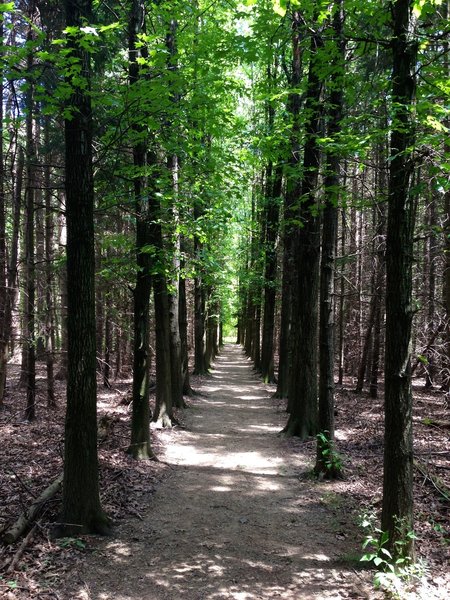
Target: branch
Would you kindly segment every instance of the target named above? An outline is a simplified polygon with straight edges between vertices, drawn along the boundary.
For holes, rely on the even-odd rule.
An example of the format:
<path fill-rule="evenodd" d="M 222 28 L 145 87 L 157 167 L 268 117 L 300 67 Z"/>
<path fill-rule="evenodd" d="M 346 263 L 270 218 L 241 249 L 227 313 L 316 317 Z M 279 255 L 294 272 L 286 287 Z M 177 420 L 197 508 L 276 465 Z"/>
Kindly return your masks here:
<path fill-rule="evenodd" d="M 7 530 L 3 536 L 4 543 L 9 544 L 14 543 L 35 520 L 47 502 L 55 495 L 62 485 L 63 477 L 63 473 L 61 473 L 52 484 L 49 485 L 31 505 L 29 509 L 19 517 L 13 525 Z"/>

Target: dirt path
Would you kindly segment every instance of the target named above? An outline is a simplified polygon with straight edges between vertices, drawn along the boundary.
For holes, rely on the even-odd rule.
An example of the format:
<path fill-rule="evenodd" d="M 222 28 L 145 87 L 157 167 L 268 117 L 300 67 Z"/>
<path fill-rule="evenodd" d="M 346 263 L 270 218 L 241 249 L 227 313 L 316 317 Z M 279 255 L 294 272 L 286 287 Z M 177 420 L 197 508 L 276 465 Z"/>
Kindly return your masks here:
<path fill-rule="evenodd" d="M 369 586 L 371 575 L 357 571 L 347 555 L 358 551 L 358 540 L 354 539 L 349 523 L 352 518 L 338 502 L 332 484 L 318 484 L 301 477 L 311 461 L 299 452 L 300 446 L 276 436 L 286 419 L 286 414 L 277 410 L 270 395 L 273 390 L 259 382 L 238 346 L 227 345 L 216 363 L 212 378 L 207 380 L 201 390 L 204 396 L 195 400 L 194 406 L 187 412 L 188 430 L 161 432 L 165 450 L 162 458 L 175 468 L 151 498 L 144 519 L 124 522 L 117 528 L 115 538 L 98 542 L 98 551 L 89 556 L 83 571 L 74 583 L 69 598 L 100 600 L 217 600 L 226 599 L 247 600 L 277 598 L 300 600 L 318 598 L 376 598 Z"/>

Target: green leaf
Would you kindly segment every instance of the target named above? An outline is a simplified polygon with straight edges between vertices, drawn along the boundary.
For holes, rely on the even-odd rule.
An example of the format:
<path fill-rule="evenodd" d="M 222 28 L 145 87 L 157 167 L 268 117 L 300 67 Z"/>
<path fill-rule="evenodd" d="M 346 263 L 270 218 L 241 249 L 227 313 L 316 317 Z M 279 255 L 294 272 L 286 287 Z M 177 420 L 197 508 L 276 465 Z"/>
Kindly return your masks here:
<path fill-rule="evenodd" d="M 273 9 L 275 13 L 283 17 L 285 16 L 286 12 L 286 4 L 287 4 L 286 0 L 273 0 Z"/>
<path fill-rule="evenodd" d="M 442 133 L 448 133 L 448 127 L 447 127 L 437 119 L 431 115 L 428 115 L 425 120 L 427 124 L 428 125 L 435 131 Z"/>
<path fill-rule="evenodd" d="M 417 358 L 422 364 L 427 365 L 429 364 L 429 362 L 426 356 L 424 355 L 419 354 L 418 353 Z"/>

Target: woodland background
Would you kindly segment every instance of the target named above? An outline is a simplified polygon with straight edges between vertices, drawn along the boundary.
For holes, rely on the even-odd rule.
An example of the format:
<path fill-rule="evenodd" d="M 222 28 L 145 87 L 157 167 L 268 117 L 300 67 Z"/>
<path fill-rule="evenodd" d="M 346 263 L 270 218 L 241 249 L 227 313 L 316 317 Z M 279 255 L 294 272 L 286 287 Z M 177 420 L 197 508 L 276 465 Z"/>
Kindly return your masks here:
<path fill-rule="evenodd" d="M 418 501 L 421 527 L 440 549 L 448 546 L 448 400 L 450 376 L 449 159 L 449 6 L 447 1 L 353 2 L 157 2 L 29 2 L 0 3 L 1 70 L 0 211 L 0 401 L 4 446 L 4 505 L 15 499 L 1 517 L 5 531 L 21 503 L 24 479 L 14 471 L 27 468 L 29 454 L 60 437 L 67 385 L 68 415 L 78 414 L 75 436 L 86 427 L 91 452 L 85 462 L 97 474 L 97 439 L 127 418 L 105 409 L 97 432 L 96 388 L 117 392 L 130 409 L 129 443 L 120 442 L 134 459 L 153 458 L 149 427 L 150 417 L 162 428 L 176 425 L 192 389 L 189 375 L 206 376 L 223 340 L 238 339 L 265 382 L 277 382 L 276 398 L 288 399 L 285 434 L 307 440 L 319 433 L 315 471 L 323 478 L 341 476 L 340 444 L 351 454 L 343 438 L 334 441 L 334 412 L 383 411 L 380 403 L 387 383 L 382 529 L 390 531 L 390 545 L 402 538 L 393 519 L 404 519 L 409 532 L 413 525 L 413 474 L 432 486 L 438 499 Z M 87 531 L 103 529 L 96 474 L 93 488 L 77 495 L 76 518 L 63 498 L 63 522 L 83 523 Z M 65 424 L 65 478 L 73 476 L 84 459 L 69 431 L 70 417 Z M 62 467 L 58 452 L 54 472 L 28 473 L 41 490 Z M 85 507 L 93 498 L 99 517 L 95 525 L 85 522 Z M 382 445 L 381 434 L 361 443 L 364 452 Z M 412 459 L 412 407 L 418 436 Z M 65 480 L 64 489 L 79 488 L 85 473 L 76 481 Z M 392 393 L 392 371 L 403 386 Z"/>

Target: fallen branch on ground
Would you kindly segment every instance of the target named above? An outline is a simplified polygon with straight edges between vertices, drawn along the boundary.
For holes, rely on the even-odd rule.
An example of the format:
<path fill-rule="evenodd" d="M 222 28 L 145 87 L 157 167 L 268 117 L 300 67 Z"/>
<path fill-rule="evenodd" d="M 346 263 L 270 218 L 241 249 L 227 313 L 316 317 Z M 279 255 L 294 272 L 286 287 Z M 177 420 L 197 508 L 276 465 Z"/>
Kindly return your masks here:
<path fill-rule="evenodd" d="M 60 474 L 40 495 L 31 505 L 29 509 L 19 517 L 13 525 L 7 530 L 3 536 L 4 543 L 11 544 L 15 542 L 36 519 L 46 503 L 53 497 L 60 488 L 63 480 L 63 474 Z"/>

